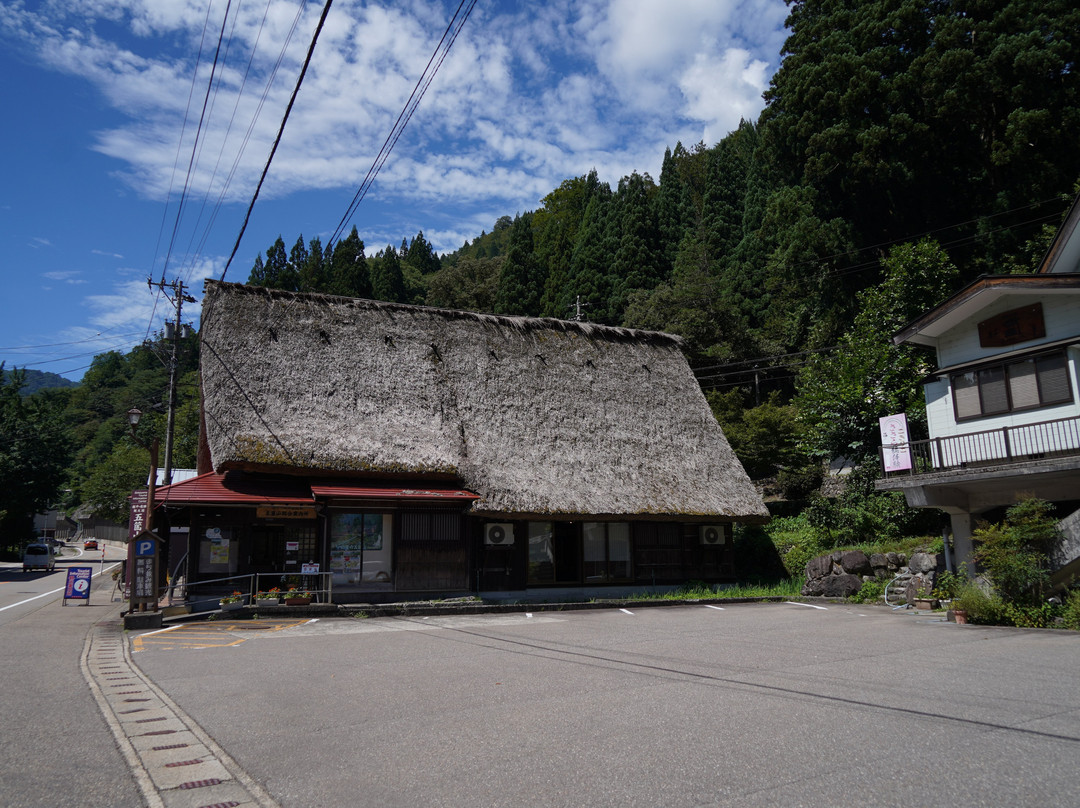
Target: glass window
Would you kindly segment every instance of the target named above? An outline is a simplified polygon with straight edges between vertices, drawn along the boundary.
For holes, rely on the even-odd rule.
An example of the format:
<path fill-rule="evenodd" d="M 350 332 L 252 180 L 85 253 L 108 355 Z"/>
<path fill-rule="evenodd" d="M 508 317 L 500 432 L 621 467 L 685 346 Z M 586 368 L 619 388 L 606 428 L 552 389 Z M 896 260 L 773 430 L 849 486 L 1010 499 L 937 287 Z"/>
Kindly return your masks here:
<path fill-rule="evenodd" d="M 630 564 L 630 532 L 628 523 L 604 523 L 588 522 L 583 524 L 583 552 L 585 583 L 628 579 L 631 575 Z"/>
<path fill-rule="evenodd" d="M 1010 364 L 1008 369 L 1009 379 L 1009 390 L 1012 403 L 1014 409 L 1020 409 L 1038 407 L 1040 402 L 1039 388 L 1036 373 L 1036 364 L 1034 360 L 1026 360 Z"/>
<path fill-rule="evenodd" d="M 982 414 L 994 414 L 1009 411 L 1009 405 L 1004 376 L 1004 368 L 999 366 L 979 371 L 979 382 L 982 400 Z"/>
<path fill-rule="evenodd" d="M 553 526 L 551 522 L 529 522 L 528 527 L 528 549 L 529 553 L 528 570 L 528 584 L 550 584 L 555 582 L 555 552 L 553 542 Z"/>
<path fill-rule="evenodd" d="M 333 512 L 330 521 L 330 565 L 333 576 L 334 585 L 361 584 L 388 584 L 392 582 L 391 528 L 392 518 L 390 514 L 354 512 Z"/>
<path fill-rule="evenodd" d="M 1063 353 L 1039 358 L 1037 362 L 1038 379 L 1041 401 L 1045 405 L 1068 402 L 1072 400 L 1072 394 L 1065 355 Z"/>
<path fill-rule="evenodd" d="M 954 376 L 952 384 L 957 417 L 962 418 L 974 417 L 981 413 L 977 373 L 965 373 Z"/>
<path fill-rule="evenodd" d="M 953 375 L 951 381 L 956 418 L 960 420 L 1014 411 L 1038 408 L 1072 401 L 1072 393 L 1067 359 L 1063 350 L 1042 356 L 1028 358 Z"/>

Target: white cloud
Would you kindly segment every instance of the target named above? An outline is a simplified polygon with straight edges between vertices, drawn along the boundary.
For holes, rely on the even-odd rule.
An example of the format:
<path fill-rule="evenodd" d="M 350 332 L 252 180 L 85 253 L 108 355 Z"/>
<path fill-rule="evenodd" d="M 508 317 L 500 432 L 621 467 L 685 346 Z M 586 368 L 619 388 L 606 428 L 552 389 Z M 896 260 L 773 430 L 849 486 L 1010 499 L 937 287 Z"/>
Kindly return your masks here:
<path fill-rule="evenodd" d="M 784 0 L 556 0 L 541 4 L 477 6 L 378 179 L 375 191 L 384 203 L 427 203 L 430 217 L 469 205 L 510 210 L 530 208 L 564 179 L 596 168 L 609 183 L 634 170 L 657 174 L 664 147 L 681 140 L 714 142 L 744 119 L 756 117 L 783 38 Z M 160 202 L 183 185 L 211 60 L 204 55 L 186 126 L 183 122 L 206 9 L 203 0 L 55 0 L 33 11 L 0 5 L 0 25 L 53 68 L 86 78 L 125 117 L 96 136 L 95 149 L 117 161 L 120 175 L 144 197 Z M 300 190 L 352 190 L 358 187 L 404 105 L 456 5 L 414 0 L 402 3 L 338 0 L 333 7 L 260 199 L 279 199 Z M 264 6 L 241 5 L 220 84 L 201 132 L 199 156 L 191 182 L 191 198 L 214 201 L 237 163 L 225 201 L 246 204 L 264 165 L 320 11 L 316 3 L 305 8 L 259 117 L 248 135 L 271 67 L 287 38 L 297 10 L 296 0 L 273 0 L 261 29 Z M 218 31 L 224 6 L 214 5 L 208 29 Z M 174 173 L 180 128 L 185 128 L 179 172 Z M 237 101 L 250 54 L 253 68 Z M 446 237 L 456 239 L 461 228 L 445 227 Z"/>

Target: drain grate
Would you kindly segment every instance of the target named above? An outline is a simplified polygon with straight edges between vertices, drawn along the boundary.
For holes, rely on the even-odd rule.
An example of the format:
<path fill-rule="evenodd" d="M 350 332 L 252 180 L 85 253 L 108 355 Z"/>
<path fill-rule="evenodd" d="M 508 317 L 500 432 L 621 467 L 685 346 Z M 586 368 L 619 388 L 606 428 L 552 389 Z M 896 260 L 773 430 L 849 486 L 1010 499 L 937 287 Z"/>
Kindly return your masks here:
<path fill-rule="evenodd" d="M 186 743 L 178 743 L 176 744 L 164 745 L 156 746 L 152 747 L 151 751 L 163 751 L 173 749 L 184 748 L 190 745 Z"/>
<path fill-rule="evenodd" d="M 169 719 L 166 717 L 155 717 L 153 718 L 137 719 L 134 723 L 147 723 L 164 721 Z"/>
<path fill-rule="evenodd" d="M 231 801 L 227 802 L 217 803 L 210 805 L 201 806 L 198 808 L 234 808 L 242 804 L 236 801 Z"/>
<path fill-rule="evenodd" d="M 166 768 L 182 767 L 183 766 L 195 765 L 204 762 L 199 759 L 194 759 L 196 760 L 191 760 L 178 762 L 174 762 L 165 764 Z"/>
<path fill-rule="evenodd" d="M 144 733 L 147 736 L 153 736 L 170 734 L 174 734 L 178 731 L 170 729 L 168 730 L 157 730 Z"/>
<path fill-rule="evenodd" d="M 217 778 L 211 778 L 203 780 L 193 781 L 180 784 L 179 789 L 186 790 L 217 785 L 219 785 L 222 781 Z"/>

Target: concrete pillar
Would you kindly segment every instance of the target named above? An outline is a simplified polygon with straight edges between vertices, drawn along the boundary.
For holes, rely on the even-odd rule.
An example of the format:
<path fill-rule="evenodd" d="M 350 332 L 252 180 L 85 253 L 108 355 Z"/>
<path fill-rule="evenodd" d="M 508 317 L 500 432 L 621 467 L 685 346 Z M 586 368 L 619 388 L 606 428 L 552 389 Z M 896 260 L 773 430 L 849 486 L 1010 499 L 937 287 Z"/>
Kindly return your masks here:
<path fill-rule="evenodd" d="M 972 559 L 973 545 L 971 537 L 974 529 L 975 518 L 972 514 L 966 513 L 950 514 L 956 569 L 963 572 L 966 563 L 968 573 L 973 574 L 975 565 Z"/>

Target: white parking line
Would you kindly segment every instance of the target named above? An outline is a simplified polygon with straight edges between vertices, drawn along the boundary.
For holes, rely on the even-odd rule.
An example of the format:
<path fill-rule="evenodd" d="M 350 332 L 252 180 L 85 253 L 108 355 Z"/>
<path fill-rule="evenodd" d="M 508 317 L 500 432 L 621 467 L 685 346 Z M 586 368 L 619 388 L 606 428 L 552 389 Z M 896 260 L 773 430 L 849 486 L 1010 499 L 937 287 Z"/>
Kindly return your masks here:
<path fill-rule="evenodd" d="M 708 608 L 716 610 L 724 610 L 724 607 L 721 607 L 709 604 L 705 604 L 706 608 Z"/>
<path fill-rule="evenodd" d="M 801 606 L 814 609 L 823 610 L 827 610 L 826 607 L 819 606 L 811 604 L 801 603 L 788 601 L 784 604 Z"/>

